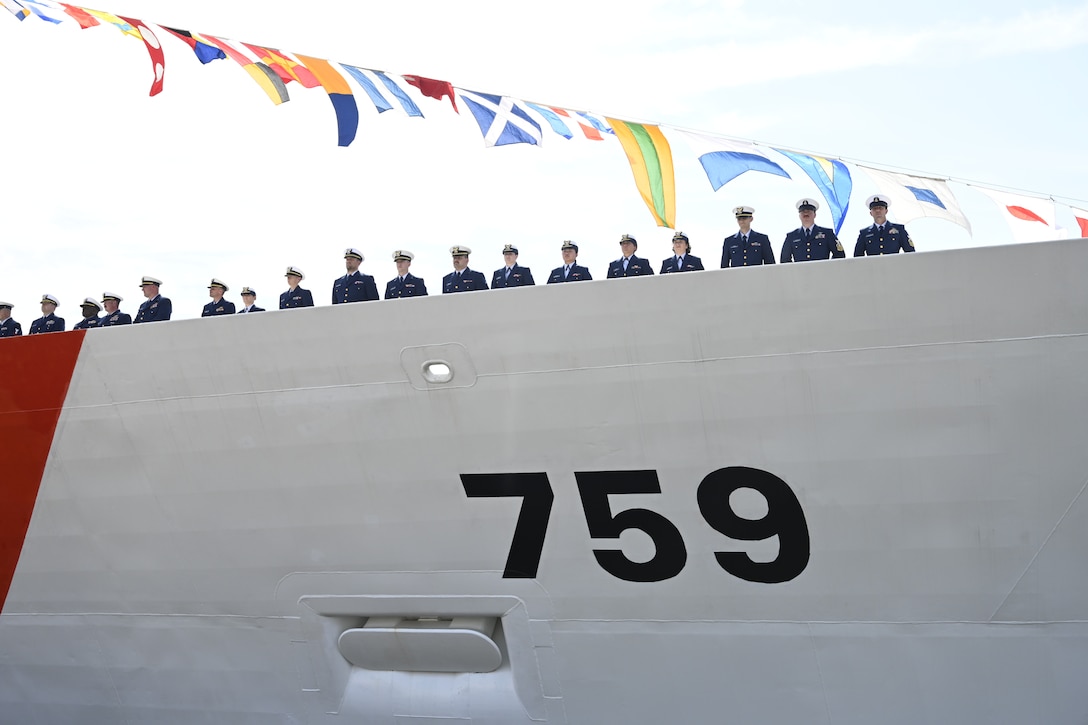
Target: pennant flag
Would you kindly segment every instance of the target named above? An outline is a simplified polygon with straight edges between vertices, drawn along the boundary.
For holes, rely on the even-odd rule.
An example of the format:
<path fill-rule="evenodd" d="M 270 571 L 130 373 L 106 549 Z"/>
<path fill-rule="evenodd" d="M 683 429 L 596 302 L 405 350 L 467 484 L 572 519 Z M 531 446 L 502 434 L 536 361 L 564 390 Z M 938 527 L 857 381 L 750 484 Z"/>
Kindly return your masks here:
<path fill-rule="evenodd" d="M 712 186 L 715 191 L 747 171 L 759 171 L 789 178 L 789 174 L 780 166 L 771 160 L 750 142 L 728 140 L 723 138 L 699 133 L 669 129 L 683 136 L 697 156 Z"/>
<path fill-rule="evenodd" d="M 263 63 L 255 62 L 229 45 L 225 40 L 209 35 L 200 37 L 221 49 L 226 55 L 237 63 L 253 78 L 274 104 L 278 105 L 290 100 L 287 89 L 283 81 L 273 70 Z"/>
<path fill-rule="evenodd" d="M 547 121 L 554 132 L 568 140 L 574 137 L 565 123 L 560 118 L 555 109 L 553 109 L 529 102 L 525 104 L 534 110 L 538 113 Z"/>
<path fill-rule="evenodd" d="M 65 13 L 74 18 L 83 30 L 100 24 L 97 19 L 81 7 L 60 3 L 63 8 Z"/>
<path fill-rule="evenodd" d="M 890 199 L 889 216 L 899 223 L 905 223 L 918 218 L 927 217 L 948 220 L 963 227 L 971 234 L 971 225 L 964 215 L 945 180 L 936 178 L 926 177 L 883 171 L 858 165 L 877 185 L 882 193 Z"/>
<path fill-rule="evenodd" d="M 15 0 L 0 0 L 0 4 L 6 9 L 14 15 L 20 22 L 30 15 L 30 11 L 27 9 L 20 3 Z"/>
<path fill-rule="evenodd" d="M 292 60 L 279 50 L 250 44 L 242 42 L 242 44 L 252 51 L 258 59 L 278 74 L 285 84 L 293 81 L 297 81 L 306 88 L 313 88 L 321 85 L 317 78 L 304 66 Z"/>
<path fill-rule="evenodd" d="M 202 64 L 206 64 L 218 59 L 225 59 L 226 55 L 222 49 L 201 41 L 196 38 L 189 31 L 167 27 L 168 26 L 160 26 L 165 30 L 186 43 L 194 52 L 196 56 Z"/>
<path fill-rule="evenodd" d="M 423 117 L 423 114 L 403 89 L 391 78 L 383 72 L 360 68 L 341 63 L 342 67 L 359 83 L 377 109 L 379 113 L 392 109 L 393 105 L 379 89 L 375 80 L 382 84 L 386 90 L 400 105 L 407 115 L 414 117 Z"/>
<path fill-rule="evenodd" d="M 1081 238 L 1088 238 L 1088 210 L 1078 209 L 1080 208 L 1070 207 L 1079 226 L 1080 234 Z"/>
<path fill-rule="evenodd" d="M 668 142 L 657 126 L 620 121 L 612 118 L 606 118 L 627 156 L 640 194 L 659 226 L 675 228 L 675 183 L 671 151 Z"/>
<path fill-rule="evenodd" d="M 971 185 L 992 199 L 1002 211 L 1016 242 L 1023 243 L 1057 239 L 1062 237 L 1056 227 L 1056 210 L 1053 200 L 1008 193 Z"/>
<path fill-rule="evenodd" d="M 117 16 L 107 12 L 83 8 L 79 8 L 101 21 L 115 26 L 122 32 L 138 39 L 143 39 L 132 25 L 123 19 Z"/>
<path fill-rule="evenodd" d="M 792 160 L 805 172 L 817 187 L 828 204 L 833 219 L 835 233 L 839 233 L 848 210 L 850 197 L 852 190 L 852 180 L 849 170 L 843 162 L 776 148 L 774 150 Z"/>
<path fill-rule="evenodd" d="M 581 120 L 578 122 L 582 125 L 587 137 L 596 140 L 603 140 L 596 138 L 589 133 L 582 121 L 588 122 L 592 128 L 601 133 L 605 133 L 615 135 L 613 129 L 601 118 L 586 112 L 575 112 L 576 117 Z"/>
<path fill-rule="evenodd" d="M 63 18 L 57 18 L 45 13 L 48 11 L 53 12 L 55 8 L 45 3 L 34 0 L 21 0 L 21 4 L 28 8 L 40 19 L 55 24 L 59 24 L 63 22 Z"/>
<path fill-rule="evenodd" d="M 352 92 L 345 79 L 324 59 L 296 54 L 306 68 L 318 81 L 326 91 L 334 108 L 338 124 L 338 146 L 348 147 L 354 139 L 358 128 L 359 116 L 358 108 Z"/>
<path fill-rule="evenodd" d="M 457 89 L 479 126 L 487 147 L 521 143 L 526 143 L 539 146 L 542 141 L 542 133 L 540 125 L 513 99 L 508 97 Z"/>
<path fill-rule="evenodd" d="M 146 47 L 153 66 L 154 78 L 149 96 L 154 96 L 163 91 L 165 57 L 158 38 L 141 20 L 119 16 L 121 20 L 130 25 L 137 33 L 136 37 L 143 41 Z"/>
<path fill-rule="evenodd" d="M 454 89 L 451 84 L 447 82 L 423 77 L 415 75 L 403 75 L 405 81 L 417 88 L 426 96 L 439 100 L 444 97 L 449 97 L 455 112 L 459 113 L 456 103 Z"/>

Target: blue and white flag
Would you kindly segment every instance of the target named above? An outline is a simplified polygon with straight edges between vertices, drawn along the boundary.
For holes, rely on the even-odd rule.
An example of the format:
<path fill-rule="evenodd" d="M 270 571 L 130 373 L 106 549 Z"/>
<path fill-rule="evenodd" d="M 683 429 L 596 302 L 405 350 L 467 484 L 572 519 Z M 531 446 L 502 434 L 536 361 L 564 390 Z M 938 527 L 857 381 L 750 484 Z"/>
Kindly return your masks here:
<path fill-rule="evenodd" d="M 540 124 L 531 118 L 525 108 L 517 101 L 509 97 L 475 92 L 457 88 L 457 92 L 464 100 L 479 126 L 487 147 L 521 143 L 541 145 L 542 133 Z"/>
<path fill-rule="evenodd" d="M 557 113 L 547 107 L 526 101 L 526 105 L 541 115 L 548 123 L 553 131 L 557 134 L 569 140 L 573 138 L 573 134 Z"/>
<path fill-rule="evenodd" d="M 804 171 L 818 188 L 829 206 L 836 234 L 839 233 L 848 210 L 852 187 L 852 180 L 849 170 L 842 161 L 803 154 L 776 148 L 774 150 L 792 160 Z"/>
<path fill-rule="evenodd" d="M 752 142 L 731 140 L 704 134 L 669 128 L 670 132 L 678 133 L 684 137 L 699 159 L 715 192 L 721 187 L 747 171 L 759 171 L 790 178 L 789 174 L 780 166 L 765 155 Z"/>
<path fill-rule="evenodd" d="M 895 221 L 901 223 L 924 217 L 944 219 L 964 227 L 970 234 L 971 227 L 945 180 L 879 170 L 864 166 L 858 165 L 876 184 L 882 193 L 888 197 L 890 202 L 887 215 Z"/>
<path fill-rule="evenodd" d="M 16 0 L 0 0 L 0 4 L 15 16 L 20 22 L 30 15 L 30 11 L 25 8 Z"/>
<path fill-rule="evenodd" d="M 418 107 L 401 87 L 394 80 L 383 72 L 364 69 L 341 63 L 341 65 L 359 84 L 380 113 L 394 108 L 390 98 L 395 100 L 408 116 L 423 117 L 422 113 Z M 378 83 L 382 86 L 384 90 L 379 90 Z"/>

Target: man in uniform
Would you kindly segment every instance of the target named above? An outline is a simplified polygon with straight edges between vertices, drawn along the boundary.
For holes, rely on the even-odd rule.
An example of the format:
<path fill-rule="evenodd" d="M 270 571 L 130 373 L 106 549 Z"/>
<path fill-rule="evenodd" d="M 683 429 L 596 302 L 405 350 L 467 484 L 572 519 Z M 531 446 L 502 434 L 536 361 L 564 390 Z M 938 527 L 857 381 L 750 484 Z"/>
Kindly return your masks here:
<path fill-rule="evenodd" d="M 285 275 L 290 288 L 279 296 L 279 309 L 290 309 L 314 306 L 311 292 L 300 287 L 299 283 L 305 278 L 303 272 L 294 266 L 288 266 Z"/>
<path fill-rule="evenodd" d="M 73 330 L 89 329 L 101 326 L 102 320 L 98 317 L 103 307 L 96 299 L 87 297 L 81 305 L 81 310 L 83 318 L 80 322 L 73 326 Z"/>
<path fill-rule="evenodd" d="M 475 291 L 489 289 L 486 280 L 482 273 L 468 268 L 468 262 L 471 249 L 463 246 L 455 246 L 450 248 L 454 271 L 443 278 L 443 294 L 450 293 Z"/>
<path fill-rule="evenodd" d="M 915 247 L 904 225 L 893 223 L 887 220 L 889 201 L 883 195 L 873 195 L 866 200 L 874 224 L 860 230 L 853 257 L 882 255 L 899 253 L 900 249 L 905 252 L 915 252 Z"/>
<path fill-rule="evenodd" d="M 679 272 L 697 271 L 704 270 L 701 259 L 691 254 L 691 247 L 688 237 L 682 232 L 676 232 L 672 239 L 672 244 L 674 255 L 664 260 L 659 274 Z"/>
<path fill-rule="evenodd" d="M 385 299 L 419 296 L 427 296 L 428 293 L 423 279 L 410 274 L 409 269 L 414 256 L 411 252 L 404 250 L 398 250 L 393 253 L 393 259 L 397 268 L 397 277 L 387 283 L 385 294 Z"/>
<path fill-rule="evenodd" d="M 105 310 L 105 314 L 101 319 L 100 327 L 127 325 L 132 323 L 132 319 L 130 315 L 119 311 L 119 305 L 123 298 L 113 293 L 104 292 L 102 302 Z"/>
<path fill-rule="evenodd" d="M 30 335 L 54 332 L 61 332 L 65 330 L 65 319 L 55 316 L 54 312 L 59 304 L 58 299 L 48 293 L 42 296 L 41 305 L 43 316 L 33 321 L 29 333 Z"/>
<path fill-rule="evenodd" d="M 782 263 L 846 257 L 834 230 L 814 225 L 815 213 L 820 204 L 814 199 L 805 198 L 798 201 L 796 206 L 802 226 L 786 234 L 780 258 Z"/>
<path fill-rule="evenodd" d="M 204 306 L 201 317 L 205 317 L 227 315 L 231 315 L 235 314 L 235 307 L 234 303 L 224 300 L 223 297 L 224 293 L 229 290 L 229 287 L 219 279 L 213 278 L 210 283 L 209 288 L 209 295 L 213 301 Z"/>
<path fill-rule="evenodd" d="M 23 334 L 21 326 L 18 322 L 11 318 L 11 312 L 13 308 L 13 303 L 0 301 L 0 338 L 7 337 L 21 336 Z"/>
<path fill-rule="evenodd" d="M 583 281 L 593 280 L 588 268 L 576 264 L 579 246 L 568 240 L 560 247 L 564 265 L 552 270 L 547 284 Z"/>
<path fill-rule="evenodd" d="M 735 218 L 739 227 L 738 233 L 724 239 L 721 268 L 759 265 L 776 263 L 768 236 L 751 229 L 754 210 L 751 206 L 739 206 L 734 209 Z"/>
<path fill-rule="evenodd" d="M 160 297 L 159 288 L 162 281 L 146 275 L 142 280 L 140 286 L 146 299 L 140 306 L 133 324 L 160 321 L 166 321 L 171 318 L 172 310 L 172 303 L 168 298 Z"/>
<path fill-rule="evenodd" d="M 610 279 L 614 278 L 649 275 L 653 275 L 652 267 L 647 260 L 638 257 L 634 254 L 637 249 L 637 240 L 627 234 L 623 234 L 619 243 L 623 257 L 610 263 L 606 277 Z"/>
<path fill-rule="evenodd" d="M 256 292 L 249 287 L 242 287 L 241 295 L 243 302 L 243 308 L 237 312 L 238 314 L 247 313 L 262 312 L 266 310 L 255 305 Z"/>
<path fill-rule="evenodd" d="M 535 283 L 529 268 L 518 265 L 517 260 L 519 252 L 516 246 L 512 244 L 505 244 L 503 250 L 504 266 L 494 272 L 490 289 L 524 286 L 534 286 Z"/>
<path fill-rule="evenodd" d="M 334 283 L 332 293 L 332 304 L 379 300 L 374 278 L 359 271 L 360 264 L 364 259 L 363 253 L 354 248 L 348 248 L 345 252 L 345 265 L 347 274 L 337 279 Z"/>

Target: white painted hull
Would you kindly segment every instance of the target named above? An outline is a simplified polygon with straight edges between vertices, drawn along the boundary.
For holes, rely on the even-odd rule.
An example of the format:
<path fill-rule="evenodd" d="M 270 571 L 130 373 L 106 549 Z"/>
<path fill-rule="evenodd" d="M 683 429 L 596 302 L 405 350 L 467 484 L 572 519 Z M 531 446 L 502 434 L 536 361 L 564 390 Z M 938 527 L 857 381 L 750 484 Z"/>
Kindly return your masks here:
<path fill-rule="evenodd" d="M 413 723 L 463 721 L 482 723 L 1083 723 L 1088 717 L 1088 495 L 1088 284 L 1088 242 L 1078 241 L 676 275 L 321 308 L 93 331 L 84 338 L 0 624 L 0 723 Z M 704 476 L 735 465 L 768 471 L 787 483 L 803 510 L 812 552 L 800 575 L 779 584 L 746 581 L 718 566 L 714 552 L 749 551 L 757 561 L 775 560 L 779 541 L 732 542 L 705 521 L 696 498 Z M 498 616 L 499 670 L 482 673 L 388 672 L 351 666 L 337 647 L 337 636 L 371 618 L 470 615 Z M 654 582 L 623 581 L 601 567 L 592 550 L 621 548 L 636 563 L 655 555 L 649 536 L 632 530 L 616 540 L 591 537 L 574 472 L 656 470 L 662 493 L 611 495 L 611 512 L 645 508 L 672 522 L 687 556 L 677 575 Z M 461 474 L 546 472 L 555 498 L 535 578 L 502 578 L 522 499 L 467 497 Z M 768 503 L 743 490 L 731 499 L 739 515 L 759 519 Z M 432 358 L 452 364 L 450 384 L 428 384 L 419 371 Z"/>

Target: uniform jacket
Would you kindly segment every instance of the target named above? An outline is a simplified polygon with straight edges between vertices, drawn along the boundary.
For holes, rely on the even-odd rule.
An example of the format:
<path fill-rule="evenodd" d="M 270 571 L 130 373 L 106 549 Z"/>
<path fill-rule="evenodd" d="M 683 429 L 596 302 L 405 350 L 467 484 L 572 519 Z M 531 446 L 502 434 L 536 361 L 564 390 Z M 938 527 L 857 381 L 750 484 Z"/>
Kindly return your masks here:
<path fill-rule="evenodd" d="M 588 281 L 593 279 L 588 268 L 575 264 L 571 264 L 569 276 L 564 276 L 564 265 L 552 270 L 547 284 L 558 283 L 582 281 Z"/>
<path fill-rule="evenodd" d="M 878 231 L 876 223 L 860 230 L 853 257 L 870 256 L 898 253 L 901 249 L 905 252 L 914 252 L 915 248 L 904 225 L 885 222 L 883 231 Z"/>
<path fill-rule="evenodd" d="M 351 274 L 340 277 L 334 283 L 332 291 L 332 303 L 336 304 L 378 300 L 379 298 L 374 278 L 372 276 L 363 274 L 357 270 Z"/>
<path fill-rule="evenodd" d="M 118 310 L 111 314 L 103 316 L 99 326 L 104 327 L 124 325 L 132 324 L 132 316 Z"/>
<path fill-rule="evenodd" d="M 54 332 L 61 332 L 65 330 L 65 320 L 52 313 L 44 316 L 33 321 L 29 332 L 30 335 Z"/>
<path fill-rule="evenodd" d="M 506 267 L 504 266 L 494 272 L 491 284 L 492 289 L 523 286 L 534 286 L 535 282 L 529 268 L 514 264 L 516 265 L 511 268 L 509 278 L 506 277 Z"/>
<path fill-rule="evenodd" d="M 202 317 L 218 316 L 223 315 L 231 315 L 235 314 L 235 304 L 224 299 L 222 299 L 218 302 L 213 301 L 203 306 Z"/>
<path fill-rule="evenodd" d="M 172 312 L 172 302 L 167 298 L 163 298 L 160 294 L 154 298 L 149 300 L 145 300 L 140 306 L 134 321 L 135 324 L 148 322 L 165 321 L 170 319 Z"/>
<path fill-rule="evenodd" d="M 78 330 L 95 328 L 101 326 L 102 321 L 102 317 L 96 317 L 92 318 L 83 318 L 80 322 L 73 326 L 73 330 Z"/>
<path fill-rule="evenodd" d="M 823 227 L 813 226 L 811 238 L 805 239 L 803 228 L 795 229 L 787 234 L 784 242 L 780 259 L 781 263 L 826 259 L 830 257 L 841 258 L 845 257 L 844 250 L 833 230 Z"/>
<path fill-rule="evenodd" d="M 489 289 L 483 273 L 466 268 L 462 272 L 459 278 L 456 272 L 452 272 L 443 278 L 443 293 L 465 292 Z"/>
<path fill-rule="evenodd" d="M 262 312 L 266 310 L 255 305 L 251 309 L 247 310 L 244 306 L 239 310 L 238 310 L 237 314 L 260 312 Z"/>
<path fill-rule="evenodd" d="M 607 273 L 607 278 L 629 277 L 634 276 L 653 275 L 652 267 L 648 261 L 633 254 L 628 261 L 628 268 L 624 270 L 622 257 L 610 263 Z"/>
<path fill-rule="evenodd" d="M 7 337 L 22 336 L 22 330 L 21 325 L 12 318 L 8 318 L 0 324 L 0 338 Z"/>
<path fill-rule="evenodd" d="M 663 260 L 660 274 L 664 274 L 678 272 L 683 272 L 705 270 L 700 258 L 690 254 L 686 254 L 683 258 L 681 268 L 677 268 L 676 256 L 674 255 Z"/>
<path fill-rule="evenodd" d="M 279 309 L 288 309 L 314 306 L 312 295 L 310 291 L 297 286 L 294 290 L 288 290 L 281 294 L 279 298 Z"/>
<path fill-rule="evenodd" d="M 398 276 L 388 282 L 385 293 L 385 299 L 419 296 L 427 296 L 428 294 L 424 280 L 408 273 L 405 276 L 403 283 Z"/>
<path fill-rule="evenodd" d="M 725 268 L 729 267 L 752 266 L 766 264 L 774 264 L 775 260 L 768 235 L 753 231 L 749 231 L 747 245 L 743 240 L 743 234 L 740 232 L 724 239 L 721 267 Z"/>

